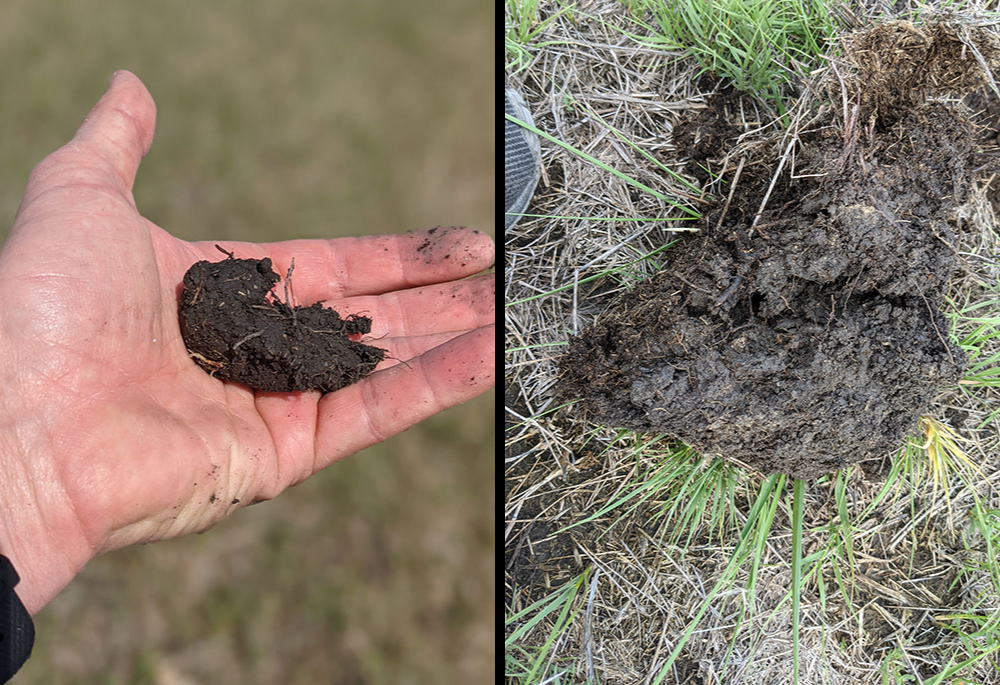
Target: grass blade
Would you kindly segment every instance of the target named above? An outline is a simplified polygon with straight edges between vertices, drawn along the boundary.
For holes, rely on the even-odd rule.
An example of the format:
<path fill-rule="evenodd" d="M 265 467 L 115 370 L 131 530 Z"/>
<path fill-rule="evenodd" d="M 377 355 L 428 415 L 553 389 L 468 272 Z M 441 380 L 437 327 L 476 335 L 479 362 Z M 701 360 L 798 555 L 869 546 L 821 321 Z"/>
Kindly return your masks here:
<path fill-rule="evenodd" d="M 621 179 L 630 185 L 645 192 L 658 199 L 686 213 L 691 218 L 701 218 L 700 214 L 686 206 L 672 200 L 667 196 L 596 159 L 596 158 L 509 114 L 505 113 L 505 119 L 524 128 L 593 164 L 605 171 Z M 674 229 L 678 230 L 690 230 L 688 229 Z"/>
<path fill-rule="evenodd" d="M 793 662 L 793 683 L 799 683 L 799 669 L 800 603 L 800 596 L 802 581 L 802 534 L 803 502 L 805 497 L 804 480 L 795 477 L 793 489 L 792 534 L 792 636 Z"/>
<path fill-rule="evenodd" d="M 757 537 L 759 523 L 762 519 L 761 515 L 769 501 L 773 492 L 780 490 L 786 478 L 783 474 L 775 474 L 766 479 L 762 484 L 755 501 L 748 515 L 747 522 L 741 532 L 739 541 L 730 561 L 715 585 L 706 597 L 697 613 L 684 632 L 655 679 L 652 681 L 652 685 L 661 685 L 711 604 L 719 593 L 732 582 L 737 570 L 752 550 L 751 542 Z"/>

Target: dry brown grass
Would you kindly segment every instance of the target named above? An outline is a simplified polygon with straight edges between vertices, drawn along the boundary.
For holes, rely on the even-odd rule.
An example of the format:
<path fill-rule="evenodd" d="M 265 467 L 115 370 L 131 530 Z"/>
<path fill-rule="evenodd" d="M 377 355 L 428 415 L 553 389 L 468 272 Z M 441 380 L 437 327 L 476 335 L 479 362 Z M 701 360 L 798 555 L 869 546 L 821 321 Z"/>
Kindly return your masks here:
<path fill-rule="evenodd" d="M 709 608 L 669 673 L 660 669 L 728 564 L 762 477 L 737 471 L 720 491 L 734 503 L 731 519 L 713 536 L 705 522 L 693 525 L 693 539 L 671 539 L 671 521 L 656 517 L 670 497 L 668 485 L 594 517 L 607 503 L 624 497 L 679 460 L 676 447 L 665 439 L 627 434 L 585 422 L 569 407 L 557 407 L 552 395 L 557 359 L 567 338 L 593 321 L 615 294 L 659 266 L 641 258 L 678 237 L 675 225 L 651 220 L 682 213 L 558 147 L 542 141 L 544 178 L 528 212 L 561 218 L 524 218 L 506 238 L 506 608 L 508 616 L 591 568 L 587 589 L 576 598 L 577 616 L 552 645 L 554 682 L 649 683 L 742 683 L 785 683 L 792 672 L 790 495 L 782 493 L 769 535 L 761 542 L 757 567 L 747 562 Z M 976 469 L 933 472 L 917 435 L 898 451 L 807 485 L 803 546 L 813 571 L 802 590 L 801 683 L 894 683 L 909 675 L 921 682 L 975 652 L 952 627 L 972 633 L 973 623 L 952 618 L 959 614 L 988 616 L 1000 606 L 990 575 L 998 565 L 972 515 L 1000 507 L 1000 432 L 992 414 L 1000 405 L 998 387 L 966 382 L 940 395 L 929 415 L 956 431 Z M 694 78 L 695 66 L 681 55 L 640 46 L 623 32 L 641 33 L 622 6 L 610 0 L 579 2 L 574 16 L 560 15 L 537 37 L 529 68 L 507 78 L 531 106 L 537 127 L 696 210 L 707 205 L 609 132 L 607 124 L 675 171 L 685 173 L 671 141 L 671 131 L 683 115 L 703 106 L 712 86 Z M 975 318 L 1000 318 L 1000 240 L 987 186 L 998 181 L 984 178 L 960 213 L 964 228 L 957 248 L 964 268 L 950 284 L 950 313 L 983 302 Z M 794 136 L 749 108 L 741 113 L 741 155 L 792 155 Z M 970 682 L 999 683 L 995 662 L 985 657 L 964 675 Z M 545 641 L 551 621 L 544 622 L 519 644 L 538 649 Z M 959 318 L 954 334 L 961 340 L 983 324 Z M 689 457 L 688 475 L 704 473 L 712 464 Z M 792 116 L 804 128 L 815 110 L 800 106 Z M 981 343 L 981 358 L 1000 353 L 996 338 Z M 556 14 L 556 4 L 542 2 L 541 17 Z M 996 20 L 976 22 L 995 35 Z M 970 639 L 984 649 L 991 636 Z"/>

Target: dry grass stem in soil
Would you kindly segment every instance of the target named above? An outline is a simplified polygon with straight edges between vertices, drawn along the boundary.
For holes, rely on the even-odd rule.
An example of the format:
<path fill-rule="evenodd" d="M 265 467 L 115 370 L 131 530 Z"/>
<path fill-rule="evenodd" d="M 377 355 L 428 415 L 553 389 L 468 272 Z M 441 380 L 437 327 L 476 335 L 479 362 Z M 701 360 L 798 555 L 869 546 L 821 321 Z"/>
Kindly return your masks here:
<path fill-rule="evenodd" d="M 598 319 L 612 302 L 672 263 L 672 243 L 700 238 L 673 230 L 690 227 L 682 210 L 543 140 L 544 179 L 526 217 L 506 237 L 506 580 L 508 617 L 591 571 L 572 600 L 572 620 L 552 637 L 557 610 L 517 640 L 519 647 L 543 657 L 555 682 L 789 682 L 792 672 L 791 489 L 771 492 L 761 512 L 772 512 L 766 526 L 748 517 L 765 482 L 761 476 L 699 456 L 662 436 L 638 434 L 587 421 L 577 407 L 554 398 L 558 358 L 569 339 Z M 926 336 L 945 339 L 970 360 L 960 380 L 920 403 L 921 415 L 953 430 L 974 469 L 958 459 L 931 470 L 926 436 L 915 426 L 874 458 L 811 482 L 805 490 L 798 678 L 810 683 L 904 682 L 903 678 L 930 680 L 953 665 L 984 654 L 960 673 L 968 680 L 995 683 L 988 619 L 998 607 L 996 481 L 1000 463 L 996 423 L 1000 328 L 999 245 L 991 196 L 998 181 L 984 160 L 936 226 L 955 268 L 940 288 L 942 314 Z M 837 55 L 790 107 L 784 125 L 763 116 L 751 97 L 727 94 L 718 128 L 727 144 L 707 151 L 694 169 L 677 145 L 678 134 L 723 86 L 695 78 L 696 66 L 681 53 L 652 49 L 629 38 L 643 31 L 616 2 L 590 2 L 555 18 L 535 40 L 545 44 L 510 84 L 522 92 L 540 129 L 709 218 L 711 227 L 741 221 L 745 228 L 774 233 L 789 176 L 817 188 L 823 172 L 802 150 L 803 137 L 827 136 L 838 145 L 835 165 L 872 164 L 865 154 L 881 112 L 897 112 L 899 97 L 876 96 L 851 84 L 878 80 L 848 56 Z M 988 116 L 962 102 L 970 68 L 954 71 L 945 64 L 933 70 L 910 69 L 905 97 L 968 113 L 976 126 L 986 126 Z M 951 16 L 954 38 L 934 48 L 942 59 L 966 57 L 966 65 L 986 63 L 995 23 Z M 903 58 L 916 60 L 932 41 L 933 22 L 926 19 L 888 29 L 907 38 Z M 718 300 L 726 288 L 698 275 L 686 279 Z M 733 555 L 743 548 L 749 556 L 727 576 Z M 689 639 L 668 668 L 663 667 L 687 630 Z M 662 165 L 704 191 L 700 194 L 663 171 Z M 984 139 L 977 152 L 996 155 L 995 142 Z M 755 176 L 762 179 L 744 199 L 739 195 Z M 541 16 L 556 15 L 556 7 L 542 3 Z M 508 663 L 508 681 L 524 682 Z M 694 507 L 705 517 L 684 517 Z"/>

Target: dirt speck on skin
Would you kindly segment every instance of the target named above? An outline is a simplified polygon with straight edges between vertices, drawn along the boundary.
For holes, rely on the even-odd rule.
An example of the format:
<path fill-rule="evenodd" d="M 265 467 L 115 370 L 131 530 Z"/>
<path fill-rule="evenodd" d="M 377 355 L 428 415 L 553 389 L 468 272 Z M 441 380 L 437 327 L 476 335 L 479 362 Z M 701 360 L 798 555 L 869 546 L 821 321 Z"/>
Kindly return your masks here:
<path fill-rule="evenodd" d="M 462 249 L 468 233 L 464 227 L 447 227 L 439 226 L 426 231 L 426 238 L 417 246 L 416 250 L 422 257 L 425 264 L 434 264 L 451 258 L 451 253 L 458 249 Z"/>
<path fill-rule="evenodd" d="M 955 232 L 961 228 L 954 210 L 968 198 L 974 174 L 995 163 L 978 152 L 978 138 L 967 109 L 926 98 L 947 92 L 961 97 L 984 84 L 983 73 L 953 28 L 941 23 L 917 27 L 906 22 L 890 22 L 861 33 L 846 47 L 845 60 L 854 67 L 825 82 L 830 107 L 800 140 L 793 177 L 783 171 L 763 212 L 758 209 L 776 168 L 776 159 L 746 166 L 727 212 L 720 206 L 705 215 L 699 231 L 670 252 L 664 271 L 620 297 L 596 323 L 570 342 L 569 352 L 562 359 L 558 393 L 583 400 L 581 410 L 603 424 L 678 437 L 705 454 L 720 455 L 764 472 L 810 478 L 897 449 L 939 391 L 958 381 L 967 363 L 961 350 L 947 340 L 948 324 L 939 311 L 947 281 L 956 268 Z M 998 52 L 990 37 L 974 33 L 979 53 L 991 64 Z M 717 107 L 705 125 L 693 123 L 686 130 L 722 130 Z"/>
<path fill-rule="evenodd" d="M 385 351 L 350 339 L 371 332 L 371 319 L 360 316 L 341 318 L 338 313 L 317 303 L 308 307 L 290 306 L 273 295 L 272 290 L 281 278 L 273 271 L 271 260 L 236 259 L 231 256 L 218 262 L 198 261 L 185 274 L 179 309 L 181 332 L 192 359 L 208 373 L 221 379 L 241 382 L 255 389 L 281 392 L 317 389 L 323 392 L 331 392 L 355 382 L 372 372 L 385 355 Z"/>

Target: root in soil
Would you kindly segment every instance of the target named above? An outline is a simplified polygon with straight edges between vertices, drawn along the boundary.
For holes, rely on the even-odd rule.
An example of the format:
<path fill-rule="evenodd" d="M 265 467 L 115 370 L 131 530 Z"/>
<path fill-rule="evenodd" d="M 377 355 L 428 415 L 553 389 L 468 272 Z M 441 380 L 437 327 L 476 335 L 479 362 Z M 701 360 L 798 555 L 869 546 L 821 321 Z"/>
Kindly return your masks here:
<path fill-rule="evenodd" d="M 385 351 L 350 339 L 371 332 L 371 319 L 361 316 L 350 316 L 344 319 L 335 311 L 317 303 L 308 307 L 292 306 L 286 291 L 286 301 L 282 302 L 271 294 L 280 277 L 273 271 L 271 260 L 237 259 L 231 255 L 219 262 L 199 261 L 185 273 L 179 311 L 182 336 L 192 359 L 208 373 L 223 380 L 237 381 L 259 390 L 280 392 L 317 389 L 323 392 L 331 392 L 353 383 L 368 375 L 385 356 Z"/>
<path fill-rule="evenodd" d="M 820 109 L 806 130 L 797 131 L 798 148 L 773 151 L 764 159 L 745 158 L 718 208 L 705 214 L 698 232 L 670 252 L 668 265 L 650 280 L 622 295 L 591 327 L 573 340 L 560 365 L 559 394 L 582 399 L 581 408 L 596 421 L 616 427 L 675 436 L 708 455 L 719 455 L 761 471 L 810 478 L 897 449 L 939 391 L 958 382 L 966 366 L 965 354 L 947 338 L 948 324 L 939 311 L 947 283 L 958 266 L 954 235 L 961 229 L 955 210 L 967 200 L 975 176 L 997 164 L 978 150 L 979 137 L 965 107 L 940 96 L 962 97 L 987 85 L 997 50 L 990 37 L 940 23 L 917 28 L 907 22 L 889 22 L 864 31 L 845 45 L 844 62 L 830 69 L 818 89 L 829 105 Z M 732 144 L 720 112 L 732 95 L 724 95 L 698 119 L 684 124 L 679 146 L 690 145 L 695 160 L 711 159 L 698 127 L 706 128 L 708 139 Z M 780 164 L 778 158 L 793 153 L 794 164 Z M 728 172 L 737 167 L 730 155 Z"/>

